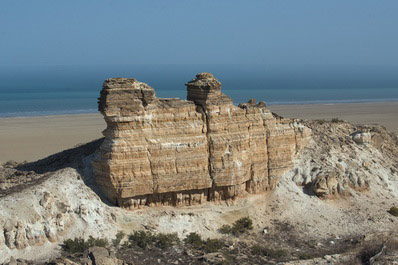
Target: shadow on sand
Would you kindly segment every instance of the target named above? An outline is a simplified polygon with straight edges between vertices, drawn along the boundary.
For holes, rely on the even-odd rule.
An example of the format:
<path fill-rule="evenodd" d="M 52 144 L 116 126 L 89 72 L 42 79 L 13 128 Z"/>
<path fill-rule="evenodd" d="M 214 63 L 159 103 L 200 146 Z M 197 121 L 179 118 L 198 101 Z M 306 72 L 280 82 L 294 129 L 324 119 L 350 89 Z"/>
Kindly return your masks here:
<path fill-rule="evenodd" d="M 85 144 L 83 144 L 73 148 L 65 150 L 34 162 L 23 164 L 16 167 L 17 170 L 22 171 L 32 171 L 38 174 L 42 174 L 45 179 L 47 174 L 53 172 L 66 168 L 74 168 L 81 176 L 85 184 L 93 190 L 101 199 L 105 203 L 110 206 L 114 206 L 107 200 L 95 182 L 95 178 L 93 174 L 90 161 L 104 140 L 104 137 Z"/>

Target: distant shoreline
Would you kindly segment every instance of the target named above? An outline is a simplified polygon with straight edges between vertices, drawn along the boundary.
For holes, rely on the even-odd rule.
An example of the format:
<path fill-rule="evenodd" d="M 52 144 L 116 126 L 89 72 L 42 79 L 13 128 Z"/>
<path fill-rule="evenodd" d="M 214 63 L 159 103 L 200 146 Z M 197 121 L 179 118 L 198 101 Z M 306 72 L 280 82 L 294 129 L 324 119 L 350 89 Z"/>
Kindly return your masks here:
<path fill-rule="evenodd" d="M 102 131 L 106 128 L 106 124 L 102 115 L 98 113 L 59 115 L 54 115 L 30 117 L 16 117 L 0 118 L 0 163 L 10 160 L 21 161 L 33 161 L 75 146 L 79 144 L 88 142 L 102 137 Z M 379 124 L 386 127 L 389 130 L 398 133 L 398 102 L 388 102 L 352 103 L 321 104 L 283 105 L 269 105 L 270 110 L 283 117 L 303 119 L 321 119 L 330 120 L 333 118 L 338 118 L 354 124 Z"/>
<path fill-rule="evenodd" d="M 353 104 L 366 104 L 391 103 L 398 102 L 398 99 L 385 99 L 381 100 L 351 100 L 329 101 L 319 101 L 297 102 L 265 102 L 267 106 L 288 106 L 325 105 Z M 93 114 L 100 113 L 95 109 L 86 109 L 88 110 L 53 111 L 55 112 L 49 111 L 21 112 L 21 114 L 13 112 L 12 114 L 4 114 L 0 113 L 0 119 L 19 118 L 40 117 L 63 116 L 76 115 Z M 237 105 L 241 102 L 234 104 Z M 25 113 L 31 113 L 28 115 Z"/>

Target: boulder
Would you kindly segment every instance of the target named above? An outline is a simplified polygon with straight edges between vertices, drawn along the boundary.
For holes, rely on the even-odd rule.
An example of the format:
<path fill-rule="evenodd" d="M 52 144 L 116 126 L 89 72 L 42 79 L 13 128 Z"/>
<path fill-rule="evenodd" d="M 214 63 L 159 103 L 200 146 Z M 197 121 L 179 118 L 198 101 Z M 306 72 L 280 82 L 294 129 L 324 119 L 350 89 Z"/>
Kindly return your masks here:
<path fill-rule="evenodd" d="M 107 249 L 103 247 L 99 247 L 95 246 L 96 247 L 92 247 L 87 251 L 85 256 L 89 258 L 91 260 L 92 264 L 93 265 L 114 265 L 123 264 L 122 260 L 117 259 L 116 256 Z M 88 262 L 87 259 L 84 261 Z"/>
<path fill-rule="evenodd" d="M 372 136 L 370 132 L 355 132 L 352 136 L 353 141 L 358 144 L 367 144 L 371 142 L 372 138 Z"/>

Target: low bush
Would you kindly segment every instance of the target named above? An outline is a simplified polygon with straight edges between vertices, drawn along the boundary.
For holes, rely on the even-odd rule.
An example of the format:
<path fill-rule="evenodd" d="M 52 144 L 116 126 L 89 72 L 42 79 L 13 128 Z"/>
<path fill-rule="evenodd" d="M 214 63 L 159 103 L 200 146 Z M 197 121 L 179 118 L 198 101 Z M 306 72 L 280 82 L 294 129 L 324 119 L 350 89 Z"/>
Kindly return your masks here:
<path fill-rule="evenodd" d="M 231 234 L 232 232 L 232 227 L 229 225 L 225 225 L 221 226 L 218 230 L 221 234 Z"/>
<path fill-rule="evenodd" d="M 196 233 L 192 232 L 189 234 L 188 234 L 184 240 L 184 243 L 192 245 L 192 246 L 201 247 L 201 246 L 203 243 L 203 241 L 200 235 Z"/>
<path fill-rule="evenodd" d="M 64 240 L 63 244 L 61 246 L 62 249 L 67 252 L 72 253 L 79 253 L 83 252 L 93 246 L 105 247 L 109 244 L 108 243 L 107 239 L 97 238 L 93 238 L 91 235 L 88 240 L 81 238 L 70 239 Z"/>
<path fill-rule="evenodd" d="M 120 242 L 122 241 L 125 236 L 125 233 L 121 231 L 119 231 L 116 235 L 115 239 L 112 240 L 112 242 L 115 247 L 119 246 Z"/>
<path fill-rule="evenodd" d="M 253 224 L 252 220 L 248 217 L 243 217 L 234 222 L 231 233 L 235 235 L 239 235 L 249 230 L 252 230 L 253 228 Z"/>
<path fill-rule="evenodd" d="M 253 224 L 252 220 L 248 217 L 243 217 L 234 222 L 232 226 L 228 225 L 224 225 L 218 229 L 219 232 L 223 234 L 231 234 L 235 236 L 238 236 L 247 231 L 253 229 Z"/>
<path fill-rule="evenodd" d="M 153 237 L 153 241 L 155 246 L 162 249 L 166 249 L 180 242 L 177 234 L 175 233 L 171 234 L 167 234 L 161 233 L 159 234 L 158 234 Z"/>
<path fill-rule="evenodd" d="M 252 245 L 251 252 L 252 254 L 258 256 L 265 255 L 266 252 L 264 247 L 263 247 L 259 245 L 254 245 L 253 247 Z"/>
<path fill-rule="evenodd" d="M 285 250 L 281 249 L 272 249 L 258 245 L 254 245 L 251 249 L 251 253 L 254 255 L 261 256 L 266 256 L 273 259 L 278 259 L 286 256 L 289 253 Z"/>
<path fill-rule="evenodd" d="M 393 208 L 392 206 L 388 212 L 392 215 L 395 216 L 398 216 L 398 208 L 393 206 Z"/>
<path fill-rule="evenodd" d="M 143 249 L 145 249 L 151 244 L 153 239 L 152 238 L 153 236 L 151 232 L 141 231 L 135 231 L 134 233 L 129 235 L 128 238 L 129 242 L 131 246 L 137 246 Z"/>
<path fill-rule="evenodd" d="M 152 234 L 151 232 L 141 231 L 135 231 L 133 234 L 129 235 L 128 239 L 130 244 L 130 246 L 137 246 L 143 249 L 145 249 L 149 247 L 150 246 L 154 246 L 162 249 L 166 249 L 175 244 L 179 243 L 179 239 L 176 233 L 170 234 L 158 233 L 160 234 Z"/>
<path fill-rule="evenodd" d="M 331 121 L 333 123 L 340 123 L 344 122 L 344 121 L 338 118 L 332 118 Z"/>
<path fill-rule="evenodd" d="M 222 240 L 216 239 L 212 239 L 208 238 L 207 240 L 202 240 L 201 236 L 199 234 L 195 233 L 189 233 L 184 240 L 184 243 L 200 249 L 207 253 L 211 253 L 219 251 L 219 250 L 225 246 L 225 244 Z"/>
<path fill-rule="evenodd" d="M 211 253 L 219 251 L 219 250 L 225 246 L 225 244 L 222 240 L 216 239 L 207 239 L 207 240 L 203 242 L 203 246 L 202 249 L 207 253 Z"/>

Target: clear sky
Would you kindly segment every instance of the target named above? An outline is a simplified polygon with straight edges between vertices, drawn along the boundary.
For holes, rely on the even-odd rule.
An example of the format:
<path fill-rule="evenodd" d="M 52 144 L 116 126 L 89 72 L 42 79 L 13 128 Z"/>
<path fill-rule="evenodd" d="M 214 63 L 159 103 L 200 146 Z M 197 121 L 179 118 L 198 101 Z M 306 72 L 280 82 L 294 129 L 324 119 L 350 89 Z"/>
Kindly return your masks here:
<path fill-rule="evenodd" d="M 247 0 L 243 1 L 225 0 L 136 0 L 35 0 L 0 0 L 0 65 L 81 65 L 104 64 L 263 64 L 298 65 L 373 65 L 394 66 L 398 65 L 398 0 L 273 0 Z"/>

